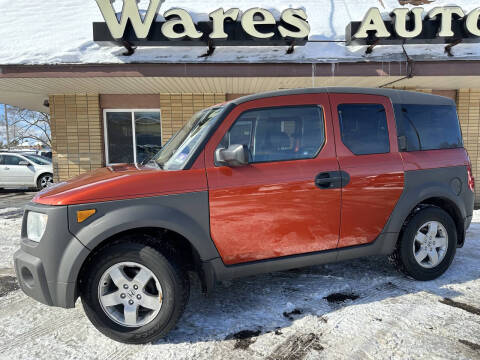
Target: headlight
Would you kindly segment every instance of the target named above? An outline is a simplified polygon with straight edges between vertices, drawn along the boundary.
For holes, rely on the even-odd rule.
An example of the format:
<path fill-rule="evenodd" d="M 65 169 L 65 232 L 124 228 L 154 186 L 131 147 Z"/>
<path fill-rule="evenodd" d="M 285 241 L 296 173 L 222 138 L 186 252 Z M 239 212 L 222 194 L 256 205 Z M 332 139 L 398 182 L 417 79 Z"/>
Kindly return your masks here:
<path fill-rule="evenodd" d="M 29 211 L 27 217 L 27 236 L 30 240 L 34 241 L 39 242 L 43 235 L 46 227 L 48 216 L 47 214 Z"/>

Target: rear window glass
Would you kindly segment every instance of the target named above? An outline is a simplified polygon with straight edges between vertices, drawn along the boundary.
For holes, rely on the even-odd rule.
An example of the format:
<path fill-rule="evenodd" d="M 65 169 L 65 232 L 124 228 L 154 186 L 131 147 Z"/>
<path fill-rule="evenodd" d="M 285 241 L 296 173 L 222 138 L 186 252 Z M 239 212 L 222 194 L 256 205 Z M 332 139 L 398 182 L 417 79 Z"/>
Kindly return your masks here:
<path fill-rule="evenodd" d="M 426 150 L 445 149 L 463 147 L 462 137 L 455 106 L 447 105 L 427 105 L 405 104 L 396 104 L 395 109 L 398 136 L 404 136 L 406 141 L 399 141 L 400 151 L 413 151 Z M 405 146 L 402 150 L 402 142 Z"/>
<path fill-rule="evenodd" d="M 388 153 L 390 149 L 387 122 L 385 108 L 380 104 L 339 104 L 338 111 L 340 123 L 342 141 L 353 154 L 358 155 Z"/>

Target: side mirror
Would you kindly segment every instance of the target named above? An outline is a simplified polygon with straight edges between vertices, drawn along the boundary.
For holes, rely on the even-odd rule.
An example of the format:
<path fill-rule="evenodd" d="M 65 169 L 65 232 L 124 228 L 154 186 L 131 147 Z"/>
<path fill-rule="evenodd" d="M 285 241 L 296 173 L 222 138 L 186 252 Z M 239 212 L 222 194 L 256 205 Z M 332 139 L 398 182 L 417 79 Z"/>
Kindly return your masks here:
<path fill-rule="evenodd" d="M 20 165 L 29 166 L 30 164 L 28 161 L 22 160 L 20 161 L 19 161 L 18 165 Z"/>
<path fill-rule="evenodd" d="M 248 155 L 248 151 L 244 145 L 238 144 L 231 144 L 227 149 L 223 148 L 217 149 L 215 152 L 215 163 L 227 166 L 233 167 L 237 167 L 247 165 L 249 157 Z"/>

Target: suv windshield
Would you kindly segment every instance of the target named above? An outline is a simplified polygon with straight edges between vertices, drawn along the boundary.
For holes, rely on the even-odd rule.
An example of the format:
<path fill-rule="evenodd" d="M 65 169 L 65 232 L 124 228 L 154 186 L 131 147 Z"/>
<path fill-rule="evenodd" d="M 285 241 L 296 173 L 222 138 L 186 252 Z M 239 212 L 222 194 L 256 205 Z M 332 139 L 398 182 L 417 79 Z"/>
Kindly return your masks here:
<path fill-rule="evenodd" d="M 45 157 L 36 155 L 24 154 L 23 155 L 24 157 L 38 165 L 49 165 L 51 164 L 51 160 Z"/>
<path fill-rule="evenodd" d="M 223 107 L 215 107 L 202 110 L 193 115 L 191 119 L 187 122 L 181 130 L 176 133 L 154 157 L 149 162 L 153 161 L 165 170 L 178 170 L 183 168 L 190 157 L 194 152 L 213 125 Z"/>

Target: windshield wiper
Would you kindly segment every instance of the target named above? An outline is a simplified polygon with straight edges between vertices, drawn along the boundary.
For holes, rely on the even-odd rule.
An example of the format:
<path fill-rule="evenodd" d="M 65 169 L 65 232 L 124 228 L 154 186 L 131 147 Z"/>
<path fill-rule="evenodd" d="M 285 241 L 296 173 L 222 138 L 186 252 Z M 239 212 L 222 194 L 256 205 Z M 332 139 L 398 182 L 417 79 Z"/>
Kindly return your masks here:
<path fill-rule="evenodd" d="M 158 168 L 163 169 L 163 166 L 155 161 L 153 158 L 150 158 L 145 164 L 145 161 L 142 161 L 141 165 L 147 166 L 153 164 Z"/>

